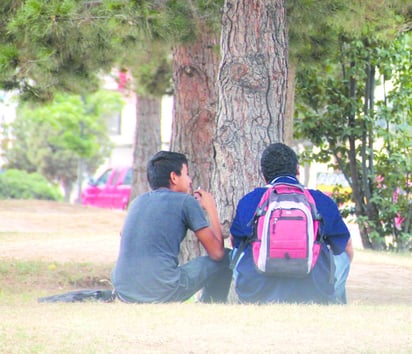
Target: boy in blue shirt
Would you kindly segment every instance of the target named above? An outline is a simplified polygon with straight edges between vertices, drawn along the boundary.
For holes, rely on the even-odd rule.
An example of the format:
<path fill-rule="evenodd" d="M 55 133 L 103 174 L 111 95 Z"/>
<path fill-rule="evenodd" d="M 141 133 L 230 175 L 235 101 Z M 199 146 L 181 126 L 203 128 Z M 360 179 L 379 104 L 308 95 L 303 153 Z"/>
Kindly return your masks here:
<path fill-rule="evenodd" d="M 334 201 L 326 195 L 317 190 L 310 190 L 323 221 L 320 227 L 325 240 L 322 244 L 320 253 L 317 263 L 308 276 L 304 278 L 272 277 L 258 272 L 255 267 L 250 245 L 246 246 L 244 253 L 238 260 L 235 270 L 235 289 L 240 301 L 247 303 L 269 303 L 273 302 L 304 303 L 346 303 L 345 284 L 352 252 L 349 232 Z M 261 157 L 261 170 L 266 183 L 271 183 L 272 181 L 300 184 L 296 176 L 298 172 L 298 164 L 296 155 L 290 147 L 280 143 L 268 145 Z M 243 197 L 238 204 L 235 217 L 230 229 L 233 243 L 235 248 L 239 246 L 240 242 L 252 234 L 252 219 L 257 206 L 267 187 L 258 187 Z M 334 274 L 334 258 L 328 248 L 332 249 L 333 255 L 341 255 L 346 251 L 346 258 L 339 256 L 338 269 Z M 335 284 L 339 283 L 339 290 L 335 291 Z M 340 278 L 332 281 L 336 274 Z"/>

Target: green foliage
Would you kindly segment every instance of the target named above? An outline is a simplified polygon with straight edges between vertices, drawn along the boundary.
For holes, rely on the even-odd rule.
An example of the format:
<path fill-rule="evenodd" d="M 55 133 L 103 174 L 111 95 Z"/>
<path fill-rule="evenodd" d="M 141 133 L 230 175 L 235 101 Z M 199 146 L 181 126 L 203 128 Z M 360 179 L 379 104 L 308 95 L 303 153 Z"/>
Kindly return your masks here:
<path fill-rule="evenodd" d="M 156 29 L 161 37 L 166 39 L 174 44 L 179 43 L 189 43 L 195 39 L 199 30 L 199 24 L 204 24 L 216 31 L 220 31 L 220 14 L 224 1 L 198 0 L 194 1 L 184 0 L 167 0 L 159 13 L 159 18 L 158 25 Z"/>
<path fill-rule="evenodd" d="M 379 1 L 372 0 L 352 1 L 332 0 L 324 1 L 302 0 L 291 0 L 286 2 L 289 40 L 289 60 L 298 65 L 298 70 L 310 64 L 318 65 L 336 52 L 338 44 L 337 36 L 343 33 L 351 37 L 361 36 L 366 37 L 371 33 L 379 40 L 393 40 L 398 33 L 410 30 L 412 7 L 409 0 Z"/>
<path fill-rule="evenodd" d="M 4 132 L 8 134 L 3 140 L 4 156 L 7 162 L 6 167 L 38 172 L 52 182 L 62 183 L 68 193 L 77 177 L 79 163 L 81 159 L 90 172 L 94 172 L 104 158 L 110 154 L 111 147 L 105 115 L 120 112 L 123 103 L 121 97 L 118 93 L 103 91 L 98 91 L 94 95 L 84 96 L 57 94 L 52 102 L 43 105 L 30 103 L 22 104 L 19 108 L 16 119 Z M 17 139 L 10 145 L 9 141 L 11 135 Z"/>
<path fill-rule="evenodd" d="M 0 88 L 20 90 L 24 98 L 46 101 L 51 99 L 54 91 L 84 92 L 96 90 L 99 84 L 98 75 L 102 70 L 110 70 L 116 57 L 116 52 L 111 39 L 113 34 L 103 21 L 96 20 L 105 16 L 100 7 L 73 0 L 55 1 L 30 0 L 22 2 L 13 1 L 0 6 L 0 11 L 3 21 L 0 31 Z"/>
<path fill-rule="evenodd" d="M 162 14 L 163 20 L 158 24 L 164 24 L 161 26 L 159 26 L 159 30 L 162 36 L 171 38 L 175 42 L 181 41 L 186 42 L 192 41 L 196 36 L 195 32 L 196 24 L 196 20 L 193 15 L 194 15 L 190 8 L 184 2 L 175 0 L 171 0 L 166 2 L 165 10 Z"/>
<path fill-rule="evenodd" d="M 317 67 L 312 66 L 301 71 L 298 77 L 297 96 L 297 122 L 296 136 L 310 140 L 316 147 L 316 151 L 306 152 L 305 158 L 327 163 L 344 173 L 352 187 L 356 213 L 363 235 L 364 246 L 379 247 L 389 245 L 384 237 L 391 236 L 389 247 L 400 249 L 409 248 L 412 241 L 412 196 L 411 192 L 412 150 L 412 86 L 410 80 L 412 73 L 411 48 L 407 43 L 408 37 L 401 36 L 391 43 L 382 42 L 371 35 L 364 37 L 351 37 L 342 34 L 339 39 L 340 48 L 335 57 Z M 384 94 L 380 100 L 375 100 L 375 77 L 380 79 Z"/>
<path fill-rule="evenodd" d="M 61 201 L 62 199 L 62 195 L 58 187 L 58 186 L 50 184 L 44 177 L 37 173 L 28 173 L 25 171 L 11 169 L 1 173 L 0 174 L 0 199 L 37 199 Z"/>
<path fill-rule="evenodd" d="M 120 2 L 107 0 L 105 4 L 107 11 L 111 13 L 111 19 L 108 24 L 116 34 L 113 39 L 119 49 L 116 61 L 121 68 L 126 68 L 131 71 L 135 79 L 137 94 L 149 96 L 159 96 L 172 92 L 172 74 L 171 55 L 172 47 L 178 45 L 184 45 L 194 40 L 201 27 L 205 25 L 218 31 L 220 26 L 220 9 L 223 4 L 223 0 L 215 1 L 204 0 L 192 1 L 181 1 L 171 0 L 154 2 L 146 1 Z"/>
<path fill-rule="evenodd" d="M 139 72 L 135 75 L 137 82 L 137 92 L 141 93 L 145 95 L 152 95 L 159 96 L 163 95 L 167 92 L 172 90 L 172 81 L 171 83 L 172 75 L 171 64 L 169 60 L 164 56 L 155 60 L 149 61 L 139 66 Z"/>
<path fill-rule="evenodd" d="M 159 96 L 171 91 L 171 82 L 172 70 L 170 60 L 171 46 L 193 40 L 197 32 L 202 30 L 199 24 L 218 31 L 220 26 L 220 11 L 224 0 L 214 1 L 207 0 L 187 1 L 128 1 L 108 0 L 98 1 L 58 0 L 46 1 L 41 0 L 13 1 L 4 1 L 0 7 L 0 15 L 3 20 L 0 29 L 0 89 L 10 90 L 15 89 L 19 90 L 24 100 L 51 101 L 55 91 L 85 94 L 97 90 L 99 83 L 98 76 L 114 67 L 124 68 L 133 73 L 139 94 Z"/>

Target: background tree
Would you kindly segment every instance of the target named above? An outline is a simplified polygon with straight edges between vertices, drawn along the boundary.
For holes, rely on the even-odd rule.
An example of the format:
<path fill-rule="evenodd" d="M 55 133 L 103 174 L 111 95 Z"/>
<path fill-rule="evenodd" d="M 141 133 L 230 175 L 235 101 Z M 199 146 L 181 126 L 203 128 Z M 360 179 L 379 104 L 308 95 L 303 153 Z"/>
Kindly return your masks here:
<path fill-rule="evenodd" d="M 29 172 L 39 172 L 50 181 L 62 183 L 65 193 L 65 200 L 69 201 L 74 184 L 78 177 L 79 160 L 83 161 L 88 171 L 92 174 L 110 153 L 111 145 L 108 135 L 108 129 L 104 117 L 106 113 L 115 112 L 121 109 L 122 101 L 120 95 L 103 91 L 99 91 L 93 95 L 84 97 L 73 95 L 57 95 L 51 103 L 44 105 L 27 104 L 19 108 L 16 119 L 6 131 L 10 135 L 18 138 L 14 140 L 2 139 L 7 145 L 3 143 L 4 157 L 7 162 L 5 167 L 23 169 Z"/>
<path fill-rule="evenodd" d="M 321 148 L 319 154 L 314 154 L 319 161 L 329 161 L 329 157 L 334 155 L 339 168 L 346 173 L 353 190 L 353 199 L 355 203 L 364 247 L 380 247 L 383 234 L 388 234 L 388 228 L 382 226 L 378 218 L 383 216 L 381 206 L 374 204 L 376 190 L 374 186 L 376 173 L 376 154 L 373 150 L 380 139 L 374 132 L 377 127 L 376 104 L 374 95 L 375 81 L 380 67 L 385 62 L 392 67 L 393 63 L 388 56 L 378 56 L 389 47 L 387 43 L 394 40 L 396 33 L 408 31 L 411 21 L 411 6 L 403 0 L 389 3 L 379 3 L 366 0 L 358 3 L 343 3 L 339 6 L 345 11 L 350 10 L 353 16 L 334 16 L 324 23 L 324 30 L 320 33 L 309 31 L 311 39 L 309 43 L 322 43 L 326 40 L 337 45 L 331 45 L 327 51 L 315 61 L 309 61 L 309 65 L 301 64 L 298 95 L 298 103 L 303 99 L 311 108 L 310 112 L 299 103 L 298 131 L 305 131 L 304 137 L 316 146 Z M 350 121 L 345 128 L 345 118 Z M 387 200 L 391 203 L 393 195 Z M 337 116 L 334 121 L 330 116 Z M 312 116 L 313 110 L 318 113 Z M 319 134 L 323 134 L 323 138 L 319 138 Z"/>
<path fill-rule="evenodd" d="M 313 63 L 321 61 L 324 56 L 336 46 L 334 39 L 329 34 L 329 28 L 331 20 L 337 17 L 347 18 L 354 15 L 344 5 L 340 0 L 316 1 L 293 0 L 285 2 L 287 15 L 288 31 L 288 69 L 287 102 L 284 123 L 284 142 L 290 145 L 296 144 L 293 138 L 294 124 L 293 120 L 294 114 L 296 73 L 304 66 L 309 66 Z"/>
<path fill-rule="evenodd" d="M 309 155 L 319 161 L 327 162 L 344 173 L 352 188 L 353 193 L 352 197 L 364 247 L 370 248 L 385 247 L 384 236 L 395 235 L 393 247 L 404 248 L 410 238 L 410 223 L 411 217 L 409 183 L 412 151 L 410 147 L 410 118 L 412 90 L 408 78 L 411 74 L 411 50 L 403 37 L 389 43 L 374 38 L 373 34 L 357 38 L 341 35 L 339 39 L 340 47 L 335 60 L 330 62 L 329 70 L 321 75 L 320 69 L 312 69 L 302 73 L 299 79 L 299 96 L 302 100 L 299 109 L 299 130 L 319 148 L 319 152 Z M 383 100 L 377 101 L 375 97 L 375 80 L 379 77 L 384 88 L 390 78 L 394 88 L 388 92 L 385 88 Z M 404 217 L 405 224 L 398 222 Z"/>
<path fill-rule="evenodd" d="M 115 34 L 113 38 L 119 49 L 116 64 L 129 74 L 130 78 L 129 85 L 124 89 L 137 94 L 136 109 L 136 123 L 135 138 L 133 150 L 133 186 L 131 194 L 131 200 L 138 195 L 149 190 L 146 174 L 146 168 L 147 162 L 154 153 L 160 150 L 161 146 L 160 126 L 161 122 L 161 97 L 166 94 L 171 94 L 171 84 L 172 70 L 170 57 L 171 47 L 159 33 L 162 26 L 161 21 L 161 12 L 163 1 L 154 2 L 150 1 L 127 2 L 107 1 L 105 5 L 109 23 Z"/>
<path fill-rule="evenodd" d="M 136 112 L 136 123 L 133 153 L 133 186 L 130 200 L 142 193 L 149 191 L 150 189 L 147 179 L 146 170 L 147 162 L 155 153 L 161 149 L 161 135 L 160 131 L 161 123 L 161 98 L 170 88 L 170 82 L 171 70 L 170 61 L 166 58 L 166 54 L 163 47 L 161 49 L 162 54 L 157 56 L 155 50 L 145 50 L 137 57 L 141 58 L 145 56 L 146 60 L 137 60 L 134 64 L 129 66 L 132 73 L 135 84 L 135 92 L 137 93 Z"/>

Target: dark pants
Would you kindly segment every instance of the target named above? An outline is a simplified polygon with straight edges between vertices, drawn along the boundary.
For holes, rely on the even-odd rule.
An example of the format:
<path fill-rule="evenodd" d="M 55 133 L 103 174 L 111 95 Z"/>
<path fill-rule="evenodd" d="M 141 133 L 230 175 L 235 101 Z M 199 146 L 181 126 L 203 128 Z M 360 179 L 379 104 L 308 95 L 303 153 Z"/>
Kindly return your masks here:
<path fill-rule="evenodd" d="M 180 267 L 181 271 L 181 277 L 179 287 L 174 296 L 170 301 L 185 301 L 202 289 L 201 302 L 210 303 L 219 303 L 226 302 L 232 278 L 232 272 L 229 268 L 229 255 L 230 249 L 225 249 L 225 257 L 220 261 L 215 261 L 207 256 L 198 257 L 188 262 Z"/>

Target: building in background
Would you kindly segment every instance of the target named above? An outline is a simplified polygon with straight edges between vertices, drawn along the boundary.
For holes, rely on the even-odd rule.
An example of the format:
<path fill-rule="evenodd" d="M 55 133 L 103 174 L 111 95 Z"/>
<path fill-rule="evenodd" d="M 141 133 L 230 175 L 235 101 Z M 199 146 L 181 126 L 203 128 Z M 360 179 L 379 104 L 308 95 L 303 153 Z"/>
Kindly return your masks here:
<path fill-rule="evenodd" d="M 114 69 L 110 74 L 104 78 L 102 88 L 106 90 L 113 91 L 121 93 L 124 101 L 124 105 L 121 111 L 106 116 L 108 126 L 109 134 L 114 146 L 110 156 L 105 161 L 98 169 L 96 173 L 96 177 L 112 166 L 131 166 L 133 162 L 133 153 L 135 141 L 136 118 L 139 101 L 138 96 L 134 89 L 133 77 L 125 70 Z M 161 104 L 161 135 L 162 149 L 168 150 L 170 145 L 172 116 L 173 100 L 173 96 L 163 96 Z"/>
<path fill-rule="evenodd" d="M 107 117 L 109 132 L 111 139 L 114 144 L 113 151 L 104 164 L 99 169 L 100 172 L 109 166 L 118 165 L 131 165 L 133 161 L 133 154 L 136 124 L 137 109 L 139 104 L 138 97 L 133 88 L 133 79 L 126 71 L 114 70 L 111 75 L 105 78 L 103 88 L 109 90 L 121 92 L 125 103 L 122 111 Z M 171 96 L 163 96 L 161 104 L 161 135 L 162 149 L 168 150 L 170 145 L 173 97 Z"/>
<path fill-rule="evenodd" d="M 12 91 L 0 91 L 0 132 L 3 139 L 3 132 L 8 135 L 7 133 L 2 130 L 5 129 L 4 126 L 10 123 L 14 120 L 16 116 L 17 100 L 17 94 Z M 2 158 L 1 142 L 0 145 L 0 169 L 4 162 Z M 11 138 L 11 136 L 8 137 Z"/>
<path fill-rule="evenodd" d="M 132 80 L 126 71 L 114 70 L 110 76 L 106 76 L 104 80 L 103 89 L 112 91 L 121 92 L 124 102 L 123 111 L 114 113 L 107 117 L 107 122 L 110 136 L 114 146 L 111 156 L 109 156 L 104 165 L 99 170 L 105 169 L 107 166 L 114 165 L 132 165 L 133 151 L 136 123 L 137 94 L 131 89 L 132 85 Z"/>

